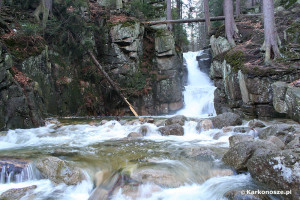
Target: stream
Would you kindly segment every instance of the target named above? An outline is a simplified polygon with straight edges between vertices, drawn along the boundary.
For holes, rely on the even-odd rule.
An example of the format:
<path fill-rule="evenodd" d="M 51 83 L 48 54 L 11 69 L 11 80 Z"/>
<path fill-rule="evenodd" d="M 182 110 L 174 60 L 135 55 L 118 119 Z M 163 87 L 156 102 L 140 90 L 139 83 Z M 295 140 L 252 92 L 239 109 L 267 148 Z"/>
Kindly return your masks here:
<path fill-rule="evenodd" d="M 220 160 L 229 147 L 228 139 L 234 132 L 224 132 L 218 128 L 200 132 L 196 130 L 197 122 L 197 117 L 184 122 L 184 136 L 162 136 L 158 130 L 160 121 L 166 117 L 152 117 L 156 123 L 142 123 L 136 118 L 123 118 L 119 121 L 96 118 L 67 118 L 59 119 L 60 123 L 51 120 L 45 127 L 30 129 L 18 129 L 0 133 L 0 158 L 14 158 L 30 160 L 34 163 L 37 159 L 47 156 L 54 156 L 71 163 L 82 170 L 86 179 L 77 185 L 55 184 L 48 179 L 43 178 L 33 163 L 25 168 L 20 175 L 16 176 L 8 174 L 3 167 L 1 172 L 0 195 L 9 189 L 26 187 L 36 185 L 36 189 L 21 199 L 73 200 L 80 200 L 89 199 L 95 187 L 96 173 L 103 171 L 108 171 L 112 174 L 116 173 L 127 174 L 129 180 L 120 187 L 115 188 L 110 194 L 109 199 L 118 200 L 144 199 L 163 200 L 219 200 L 226 199 L 225 194 L 232 191 L 237 191 L 245 189 L 256 189 L 261 187 L 254 182 L 249 174 L 241 174 L 237 175 Z M 213 94 L 214 88 L 208 77 L 200 71 L 196 73 L 188 73 L 194 75 L 200 72 L 201 80 L 200 84 L 196 79 L 189 77 L 189 84 L 186 88 L 184 95 L 186 106 L 177 114 L 182 114 L 201 117 L 215 114 L 213 106 Z M 131 132 L 143 133 L 144 137 L 136 139 L 131 139 L 127 137 Z M 196 53 L 185 53 L 185 59 L 195 59 Z M 188 67 L 195 69 L 195 62 L 188 62 Z"/>

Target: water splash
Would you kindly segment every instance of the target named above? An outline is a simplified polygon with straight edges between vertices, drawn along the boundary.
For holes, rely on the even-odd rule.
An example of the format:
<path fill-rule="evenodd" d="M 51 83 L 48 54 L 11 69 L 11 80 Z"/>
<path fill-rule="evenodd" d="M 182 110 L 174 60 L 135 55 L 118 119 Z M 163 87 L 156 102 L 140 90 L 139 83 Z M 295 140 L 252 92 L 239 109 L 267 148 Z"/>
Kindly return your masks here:
<path fill-rule="evenodd" d="M 197 55 L 202 55 L 203 51 L 198 52 L 188 52 L 183 54 L 184 57 L 187 63 L 188 75 L 188 84 L 189 85 L 185 86 L 185 91 L 183 92 L 185 105 L 183 109 L 176 114 L 181 114 L 187 116 L 195 117 L 196 116 L 206 117 L 210 115 L 214 115 L 216 114 L 213 101 L 214 97 L 214 92 L 215 88 L 213 84 L 209 78 L 205 73 L 201 72 L 198 66 L 198 63 L 196 59 Z"/>

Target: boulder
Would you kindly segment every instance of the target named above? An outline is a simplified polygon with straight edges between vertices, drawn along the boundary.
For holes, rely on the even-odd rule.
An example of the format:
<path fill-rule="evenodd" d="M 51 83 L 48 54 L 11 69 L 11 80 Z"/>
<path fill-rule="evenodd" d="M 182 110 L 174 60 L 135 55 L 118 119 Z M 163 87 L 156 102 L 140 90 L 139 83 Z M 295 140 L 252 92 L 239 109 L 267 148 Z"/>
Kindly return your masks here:
<path fill-rule="evenodd" d="M 266 196 L 268 195 L 259 195 L 245 194 L 245 190 L 241 191 L 230 191 L 226 193 L 225 194 L 224 196 L 229 200 L 268 200 L 270 199 Z"/>
<path fill-rule="evenodd" d="M 262 128 L 267 126 L 264 124 L 265 123 L 259 120 L 255 119 L 250 121 L 249 120 L 248 126 L 252 128 Z"/>
<path fill-rule="evenodd" d="M 249 135 L 237 134 L 238 135 L 234 135 L 229 137 L 229 141 L 230 147 L 232 147 L 241 142 L 254 141 L 254 140 L 253 136 Z"/>
<path fill-rule="evenodd" d="M 300 134 L 299 134 L 295 136 L 295 139 L 294 139 L 285 146 L 285 149 L 300 149 Z"/>
<path fill-rule="evenodd" d="M 267 154 L 254 155 L 247 163 L 247 167 L 251 175 L 255 180 L 267 185 L 270 189 L 278 190 L 291 191 L 291 195 L 284 196 L 285 199 L 297 199 L 300 195 L 299 185 L 300 183 L 300 158 L 299 154 L 295 151 L 289 150 L 285 150 L 283 151 L 278 151 Z"/>
<path fill-rule="evenodd" d="M 210 119 L 206 119 L 202 121 L 197 123 L 196 130 L 200 132 L 204 131 L 208 131 L 208 130 L 212 129 L 213 125 L 211 120 Z"/>
<path fill-rule="evenodd" d="M 129 138 L 133 138 L 131 139 L 136 138 L 140 138 L 144 136 L 142 133 L 132 132 L 130 133 L 129 133 L 127 137 Z"/>
<path fill-rule="evenodd" d="M 258 135 L 260 139 L 266 139 L 270 136 L 275 136 L 282 140 L 284 143 L 285 145 L 294 139 L 294 135 L 293 134 L 296 130 L 294 125 L 284 124 L 276 124 L 271 126 L 270 126 L 263 129 L 259 131 L 259 135 Z"/>
<path fill-rule="evenodd" d="M 32 193 L 37 187 L 36 185 L 32 185 L 32 186 L 22 188 L 10 189 L 1 194 L 0 197 L 1 200 L 15 200 L 20 199 L 26 195 Z M 28 198 L 30 199 L 34 199 L 33 196 L 32 198 Z"/>
<path fill-rule="evenodd" d="M 217 154 L 209 148 L 207 147 L 196 146 L 192 147 L 188 147 L 184 148 L 184 153 L 183 151 L 184 156 L 191 158 L 197 159 L 200 160 L 212 160 L 217 157 Z"/>
<path fill-rule="evenodd" d="M 286 95 L 285 100 L 288 108 L 288 112 L 287 112 L 289 116 L 292 119 L 298 122 L 300 122 L 300 88 L 298 87 L 296 87 L 288 86 L 286 93 Z"/>
<path fill-rule="evenodd" d="M 140 127 L 138 131 L 139 134 L 142 134 L 142 136 L 146 136 L 149 130 L 148 126 L 144 125 Z"/>
<path fill-rule="evenodd" d="M 285 145 L 278 137 L 274 136 L 269 136 L 267 139 L 267 141 L 271 142 L 281 149 L 282 149 L 286 146 Z"/>
<path fill-rule="evenodd" d="M 288 85 L 284 82 L 281 82 L 279 81 L 272 84 L 273 96 L 273 105 L 275 110 L 280 113 L 287 113 L 288 109 L 287 105 L 285 101 L 285 97 Z"/>
<path fill-rule="evenodd" d="M 183 115 L 177 115 L 175 116 L 170 118 L 165 121 L 165 125 L 169 125 L 176 124 L 176 123 L 181 125 L 182 127 L 184 124 L 186 120 L 187 122 L 187 118 Z"/>
<path fill-rule="evenodd" d="M 205 49 L 201 51 L 200 51 L 196 58 L 197 62 L 198 60 L 198 65 L 200 69 L 200 71 L 201 71 L 208 75 L 210 74 L 211 58 L 212 60 L 211 50 L 209 49 Z"/>
<path fill-rule="evenodd" d="M 250 133 L 253 129 L 254 128 L 246 127 L 234 127 L 233 130 L 233 132 L 240 133 Z"/>
<path fill-rule="evenodd" d="M 177 124 L 173 124 L 168 126 L 162 127 L 158 129 L 160 131 L 162 135 L 166 136 L 171 135 L 183 136 L 184 134 L 184 130 L 182 126 L 180 124 L 176 123 Z"/>
<path fill-rule="evenodd" d="M 223 133 L 225 133 L 232 132 L 234 127 L 232 126 L 227 126 L 222 128 Z"/>
<path fill-rule="evenodd" d="M 139 182 L 145 183 L 150 182 L 151 182 L 163 187 L 178 187 L 184 185 L 184 181 L 177 175 L 172 173 L 168 170 L 160 169 L 156 169 L 142 168 L 135 171 L 131 174 L 131 178 Z"/>
<path fill-rule="evenodd" d="M 219 129 L 220 129 L 227 126 L 232 126 L 241 125 L 242 123 L 241 117 L 239 115 L 232 113 L 228 112 L 216 116 L 216 117 L 211 118 L 211 119 L 213 123 L 213 127 Z"/>
<path fill-rule="evenodd" d="M 66 183 L 64 184 L 71 185 L 75 185 L 79 183 L 85 179 L 85 176 L 81 169 L 78 168 L 71 165 L 71 164 L 56 157 L 47 157 L 37 160 L 36 165 L 37 169 L 41 172 L 44 177 L 49 179 L 55 184 Z"/>
<path fill-rule="evenodd" d="M 213 53 L 213 57 L 217 57 L 216 56 L 231 49 L 230 45 L 227 39 L 223 37 L 214 38 L 216 37 L 214 36 L 215 35 L 211 36 L 210 40 L 211 48 Z"/>
<path fill-rule="evenodd" d="M 235 168 L 238 171 L 242 171 L 247 169 L 247 163 L 250 158 L 254 155 L 265 154 L 276 151 L 279 151 L 280 149 L 270 142 L 262 140 L 257 140 L 255 141 L 251 141 L 241 142 L 236 144 L 229 149 L 224 155 L 222 159 L 224 163 Z"/>

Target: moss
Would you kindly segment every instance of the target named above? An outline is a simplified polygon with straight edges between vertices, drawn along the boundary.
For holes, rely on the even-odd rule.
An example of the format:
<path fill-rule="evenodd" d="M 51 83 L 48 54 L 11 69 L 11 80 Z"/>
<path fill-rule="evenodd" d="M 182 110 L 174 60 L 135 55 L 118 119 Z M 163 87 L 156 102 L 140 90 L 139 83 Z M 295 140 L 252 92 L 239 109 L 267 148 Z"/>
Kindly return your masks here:
<path fill-rule="evenodd" d="M 161 37 L 167 35 L 166 32 L 166 30 L 162 29 L 158 29 L 155 34 L 155 37 Z"/>
<path fill-rule="evenodd" d="M 245 56 L 243 52 L 238 50 L 239 51 L 231 51 L 226 54 L 225 57 L 224 57 L 227 63 L 230 64 L 234 71 L 236 72 L 241 69 L 243 65 L 245 60 Z"/>
<path fill-rule="evenodd" d="M 293 4 L 297 2 L 297 0 L 280 0 L 279 5 L 282 6 L 287 9 L 288 8 L 290 8 Z"/>
<path fill-rule="evenodd" d="M 294 21 L 291 25 L 286 31 L 287 35 L 288 35 L 288 39 L 291 40 L 290 42 L 298 43 L 299 45 L 300 41 L 300 20 L 295 20 L 297 21 Z"/>

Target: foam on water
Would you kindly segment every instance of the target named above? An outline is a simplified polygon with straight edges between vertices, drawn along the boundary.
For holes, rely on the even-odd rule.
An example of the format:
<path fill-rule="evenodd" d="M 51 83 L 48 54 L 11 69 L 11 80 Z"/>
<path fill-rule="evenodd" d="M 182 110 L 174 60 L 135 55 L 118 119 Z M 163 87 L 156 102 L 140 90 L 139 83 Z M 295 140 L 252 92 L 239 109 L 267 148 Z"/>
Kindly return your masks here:
<path fill-rule="evenodd" d="M 198 66 L 198 62 L 196 59 L 197 55 L 200 55 L 204 52 L 202 51 L 198 52 L 188 52 L 183 54 L 187 64 L 188 76 L 188 83 L 185 87 L 184 93 L 183 91 L 185 107 L 176 114 L 181 114 L 187 116 L 206 117 L 209 115 L 215 115 L 214 103 L 213 103 L 215 87 L 209 78 L 205 73 L 201 72 Z"/>

